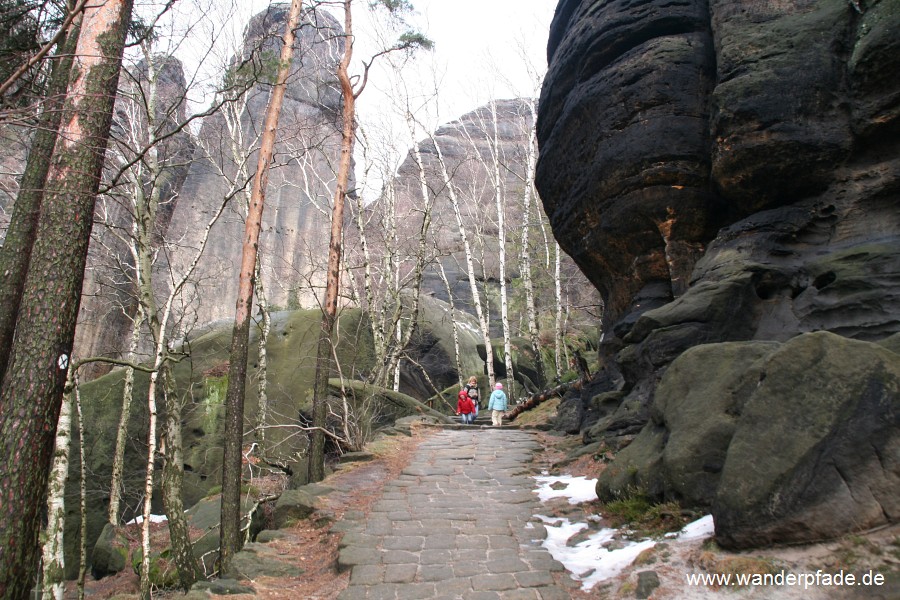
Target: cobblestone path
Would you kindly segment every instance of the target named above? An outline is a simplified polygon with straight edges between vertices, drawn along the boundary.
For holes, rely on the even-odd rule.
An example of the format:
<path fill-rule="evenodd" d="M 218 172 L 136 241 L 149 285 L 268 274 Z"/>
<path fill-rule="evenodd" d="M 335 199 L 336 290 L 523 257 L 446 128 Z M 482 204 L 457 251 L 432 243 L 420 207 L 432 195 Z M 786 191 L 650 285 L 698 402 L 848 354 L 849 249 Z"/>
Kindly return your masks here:
<path fill-rule="evenodd" d="M 387 483 L 383 495 L 365 519 L 361 514 L 344 522 L 345 534 L 340 548 L 339 566 L 352 569 L 349 586 L 339 595 L 340 600 L 379 599 L 550 600 L 570 598 L 567 584 L 574 585 L 558 562 L 539 544 L 545 533 L 541 525 L 530 520 L 540 510 L 529 465 L 533 452 L 538 446 L 531 434 L 519 430 L 478 428 L 443 429 L 423 442 L 410 463 L 397 479 Z"/>

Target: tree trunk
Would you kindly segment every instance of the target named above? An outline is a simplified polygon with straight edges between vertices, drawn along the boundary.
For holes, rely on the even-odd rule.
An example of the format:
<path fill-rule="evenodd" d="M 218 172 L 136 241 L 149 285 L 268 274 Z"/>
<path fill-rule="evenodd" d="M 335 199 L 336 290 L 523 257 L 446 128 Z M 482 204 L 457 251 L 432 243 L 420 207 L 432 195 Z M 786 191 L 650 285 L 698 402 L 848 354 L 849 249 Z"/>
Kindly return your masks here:
<path fill-rule="evenodd" d="M 504 362 L 506 370 L 506 377 L 509 383 L 509 394 L 515 393 L 513 384 L 515 380 L 511 352 L 511 336 L 508 313 L 508 297 L 506 277 L 506 242 L 505 219 L 505 197 L 503 181 L 500 172 L 500 165 L 501 161 L 496 108 L 496 101 L 491 101 L 491 111 L 493 131 L 492 142 L 493 164 L 493 180 L 498 229 L 498 250 L 501 318 L 504 348 Z"/>
<path fill-rule="evenodd" d="M 172 551 L 171 557 L 178 571 L 180 586 L 186 593 L 202 575 L 202 568 L 193 553 L 189 532 L 189 526 L 184 515 L 184 506 L 182 496 L 184 473 L 184 464 L 182 447 L 181 408 L 177 395 L 173 375 L 168 362 L 162 366 L 162 372 L 166 413 L 166 441 L 164 453 L 165 457 L 161 486 L 163 502 L 168 521 L 168 526 Z"/>
<path fill-rule="evenodd" d="M 267 456 L 266 428 L 268 424 L 267 372 L 268 368 L 267 347 L 268 338 L 271 328 L 271 315 L 260 272 L 261 264 L 257 259 L 257 273 L 255 279 L 257 302 L 261 319 L 260 335 L 258 346 L 258 381 L 257 385 L 258 397 L 257 426 L 257 438 L 263 457 Z"/>
<path fill-rule="evenodd" d="M 534 174 L 537 155 L 537 148 L 535 132 L 536 120 L 535 102 L 531 99 L 529 106 L 532 119 L 532 124 L 528 131 L 529 139 L 526 160 L 523 201 L 523 214 L 521 266 L 522 279 L 526 298 L 526 312 L 528 327 L 528 332 L 535 358 L 535 365 L 538 381 L 533 382 L 539 387 L 543 386 L 546 382 L 546 375 L 541 350 L 533 284 L 531 256 L 529 247 L 530 241 L 529 236 L 531 228 L 530 211 L 533 198 Z M 537 218 L 540 218 L 540 209 L 536 207 Z"/>
<path fill-rule="evenodd" d="M 554 272 L 555 294 L 555 315 L 554 338 L 555 367 L 557 380 L 562 376 L 562 353 L 563 349 L 562 336 L 562 315 L 563 311 L 562 304 L 561 279 L 560 275 L 561 265 L 560 248 L 558 244 L 554 243 L 555 251 L 555 265 Z"/>
<path fill-rule="evenodd" d="M 65 509 L 65 488 L 69 467 L 69 455 L 71 444 L 71 432 L 74 395 L 72 390 L 68 389 L 64 396 L 58 420 L 51 477 L 48 483 L 47 512 L 47 522 L 43 537 L 42 596 L 43 600 L 63 600 L 65 573 L 64 545 Z M 69 385 L 71 385 L 72 370 L 70 368 Z"/>
<path fill-rule="evenodd" d="M 73 22 L 65 38 L 60 41 L 59 60 L 54 63 L 42 113 L 36 128 L 3 245 L 0 249 L 0 324 L 0 381 L 2 381 L 8 363 L 9 353 L 3 349 L 11 349 L 17 316 L 31 256 L 38 219 L 62 112 L 81 21 L 80 15 Z"/>
<path fill-rule="evenodd" d="M 79 464 L 80 474 L 79 497 L 80 530 L 79 555 L 79 569 L 76 583 L 78 600 L 84 600 L 85 594 L 85 581 L 87 569 L 87 508 L 86 504 L 87 486 L 86 482 L 87 474 L 85 455 L 85 435 L 82 406 L 78 384 L 77 375 L 74 380 L 74 404 L 79 436 Z"/>
<path fill-rule="evenodd" d="M 345 34 L 344 52 L 337 68 L 337 75 L 341 88 L 343 102 L 341 151 L 332 212 L 329 251 L 326 275 L 326 287 L 321 325 L 317 349 L 315 382 L 313 396 L 313 421 L 308 466 L 308 478 L 311 483 L 324 479 L 324 459 L 325 429 L 327 418 L 327 395 L 333 332 L 337 309 L 337 300 L 340 282 L 341 246 L 344 204 L 351 166 L 355 131 L 355 104 L 356 96 L 348 72 L 353 50 L 353 44 L 351 0 L 344 0 Z"/>
<path fill-rule="evenodd" d="M 0 520 L 0 597 L 15 600 L 27 598 L 37 571 L 37 545 L 41 513 L 65 379 L 72 347 L 95 202 L 107 144 L 126 31 L 131 18 L 132 0 L 109 0 L 86 10 L 76 53 L 77 69 L 69 90 L 60 129 L 60 142 L 55 148 L 16 327 L 27 334 L 15 337 L 0 394 L 0 499 L 3 514 Z"/>
<path fill-rule="evenodd" d="M 302 5 L 302 0 L 292 0 L 283 39 L 278 72 L 267 109 L 257 167 L 245 228 L 238 295 L 230 356 L 229 377 L 225 403 L 225 417 L 219 569 L 220 574 L 229 574 L 233 556 L 239 551 L 242 544 L 240 533 L 240 491 L 241 487 L 243 419 L 250 322 L 259 236 L 270 162 L 273 155 L 277 127 L 286 87 L 286 81 L 291 66 L 295 31 L 299 22 Z"/>
<path fill-rule="evenodd" d="M 435 149 L 441 171 L 442 179 L 445 184 L 455 216 L 465 255 L 469 282 L 474 305 L 485 345 L 486 355 L 486 369 L 491 389 L 496 381 L 493 366 L 494 353 L 490 337 L 489 326 L 482 305 L 478 288 L 472 254 L 472 250 L 467 237 L 463 223 L 459 201 L 451 181 L 442 152 L 436 138 L 429 133 L 430 138 Z"/>
<path fill-rule="evenodd" d="M 156 390 L 159 373 L 157 369 L 150 374 L 148 390 L 148 442 L 142 510 L 141 537 L 140 595 L 142 600 L 151 600 L 150 563 L 151 546 L 150 541 L 150 521 L 153 484 L 157 446 L 157 432 L 158 412 L 156 398 Z M 156 362 L 155 366 L 161 364 L 161 352 L 157 343 Z"/>
<path fill-rule="evenodd" d="M 111 471 L 110 490 L 110 495 L 107 520 L 114 527 L 119 526 L 119 512 L 123 489 L 124 458 L 128 427 L 133 399 L 134 383 L 134 367 L 126 367 L 123 387 L 122 402 Z M 140 338 L 140 330 L 144 320 L 143 304 L 139 303 L 137 312 L 133 320 L 131 341 L 129 346 L 128 361 L 134 363 Z"/>

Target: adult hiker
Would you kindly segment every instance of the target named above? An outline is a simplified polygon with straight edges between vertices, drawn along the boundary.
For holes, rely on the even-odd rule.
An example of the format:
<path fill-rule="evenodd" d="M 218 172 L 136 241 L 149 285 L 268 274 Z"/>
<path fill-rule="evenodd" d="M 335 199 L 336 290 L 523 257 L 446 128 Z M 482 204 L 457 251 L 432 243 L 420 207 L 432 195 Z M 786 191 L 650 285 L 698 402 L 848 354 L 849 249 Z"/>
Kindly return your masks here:
<path fill-rule="evenodd" d="M 498 427 L 502 425 L 502 418 L 507 408 L 507 397 L 503 390 L 503 385 L 500 383 L 496 383 L 495 388 L 490 397 L 488 406 L 488 410 L 491 410 L 492 424 Z"/>
<path fill-rule="evenodd" d="M 471 376 L 468 380 L 464 387 L 469 397 L 472 401 L 474 405 L 474 418 L 477 418 L 479 411 L 479 392 L 477 378 L 476 376 Z"/>
<path fill-rule="evenodd" d="M 475 412 L 475 408 L 471 399 L 465 389 L 461 389 L 458 395 L 458 401 L 456 414 L 461 417 L 462 424 L 470 424 L 474 422 Z"/>

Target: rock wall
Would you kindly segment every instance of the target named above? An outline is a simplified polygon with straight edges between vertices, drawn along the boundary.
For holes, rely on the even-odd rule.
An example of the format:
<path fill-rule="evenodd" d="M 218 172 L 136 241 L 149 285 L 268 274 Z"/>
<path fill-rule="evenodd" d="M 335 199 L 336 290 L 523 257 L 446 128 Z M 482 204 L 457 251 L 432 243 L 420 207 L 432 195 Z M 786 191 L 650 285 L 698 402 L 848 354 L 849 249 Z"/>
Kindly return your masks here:
<path fill-rule="evenodd" d="M 158 193 L 158 208 L 154 230 L 153 248 L 159 252 L 196 147 L 189 132 L 177 129 L 186 119 L 187 86 L 181 62 L 170 56 L 158 56 L 153 59 L 153 76 L 145 59 L 123 73 L 115 111 L 106 168 L 107 181 L 117 177 L 121 186 L 98 198 L 79 315 L 75 344 L 76 352 L 82 357 L 124 354 L 132 327 L 132 318 L 136 311 L 136 295 L 134 255 L 127 241 L 135 219 L 136 188 L 135 179 L 139 179 L 146 193 Z M 148 104 L 153 104 L 157 134 L 161 140 L 156 146 L 154 157 L 160 168 L 154 182 L 144 162 L 123 174 L 119 172 L 124 164 L 137 159 L 136 153 L 143 148 L 148 137 Z M 80 375 L 87 378 L 106 372 L 110 367 L 97 363 L 85 367 Z"/>
<path fill-rule="evenodd" d="M 501 170 L 502 200 L 508 236 L 519 236 L 523 208 L 526 156 L 533 123 L 530 106 L 536 100 L 523 98 L 497 101 L 493 108 L 489 105 L 481 106 L 453 121 L 442 125 L 433 133 L 434 142 L 427 138 L 417 141 L 430 195 L 434 206 L 430 236 L 445 255 L 439 258 L 450 282 L 453 296 L 460 308 L 474 314 L 463 246 L 447 188 L 442 176 L 435 145 L 439 146 L 458 199 L 469 242 L 473 252 L 479 279 L 498 282 L 498 224 L 494 184 L 494 165 L 498 164 Z M 399 168 L 391 184 L 396 200 L 401 240 L 408 240 L 407 253 L 413 253 L 417 245 L 424 203 L 418 167 L 411 151 Z M 422 289 L 447 302 L 447 290 L 436 268 L 431 268 L 425 278 Z M 519 265 L 513 254 L 515 238 L 508 238 L 508 269 L 511 273 Z"/>
<path fill-rule="evenodd" d="M 270 170 L 260 242 L 261 277 L 270 304 L 280 308 L 316 307 L 316 289 L 324 286 L 324 262 L 327 257 L 328 235 L 335 176 L 333 169 L 339 154 L 341 96 L 334 73 L 343 47 L 340 24 L 326 12 L 306 12 L 296 36 L 294 55 L 278 129 L 274 163 Z M 207 223 L 226 197 L 235 192 L 237 167 L 232 150 L 233 131 L 241 135 L 236 146 L 246 155 L 250 178 L 256 170 L 256 152 L 247 150 L 257 147 L 271 88 L 268 84 L 257 84 L 248 91 L 246 107 L 230 125 L 222 113 L 205 121 L 199 135 L 199 145 L 172 216 L 168 238 L 179 242 L 169 255 L 170 264 L 179 272 L 191 262 Z M 196 318 L 200 324 L 233 317 L 244 226 L 246 196 L 238 190 L 211 232 L 209 244 L 197 268 L 197 295 Z M 252 19 L 247 28 L 243 53 L 234 58 L 234 70 L 251 68 L 273 77 L 289 4 L 275 3 Z"/>
<path fill-rule="evenodd" d="M 666 370 L 685 350 L 705 344 L 740 341 L 791 343 L 797 335 L 824 330 L 861 341 L 879 341 L 900 330 L 900 80 L 894 76 L 900 66 L 900 10 L 895 2 L 681 0 L 601 3 L 561 0 L 553 22 L 548 51 L 550 66 L 542 92 L 538 119 L 539 161 L 536 181 L 557 238 L 606 300 L 598 375 L 581 398 L 585 441 L 625 447 L 637 436 L 635 472 L 658 495 L 690 497 L 690 502 L 712 504 L 720 484 L 700 478 L 679 492 L 656 477 L 671 430 L 652 430 L 662 411 L 658 391 L 674 384 Z M 752 525 L 763 527 L 750 506 L 729 505 L 730 517 L 718 521 L 720 541 L 737 546 L 805 538 L 797 526 L 751 540 L 736 533 L 737 514 L 753 514 Z M 715 374 L 729 355 L 710 353 L 704 371 Z M 897 466 L 891 464 L 882 479 L 896 494 Z M 718 474 L 728 443 L 707 467 Z M 775 402 L 771 423 L 791 418 Z M 876 402 L 882 418 L 890 423 L 893 408 Z M 614 482 L 598 491 L 623 490 Z M 762 456 L 778 449 L 756 447 Z M 804 505 L 798 501 L 782 515 Z M 887 352 L 887 364 L 898 359 Z M 785 405 L 794 398 L 778 396 Z"/>
<path fill-rule="evenodd" d="M 462 241 L 447 186 L 442 175 L 435 144 L 439 146 L 454 190 L 459 201 L 462 220 L 472 252 L 476 275 L 482 290 L 482 303 L 488 295 L 491 332 L 494 337 L 502 336 L 499 300 L 499 230 L 495 195 L 494 166 L 499 166 L 501 199 L 506 235 L 506 273 L 508 282 L 521 277 L 520 258 L 529 153 L 529 139 L 533 131 L 533 114 L 537 101 L 531 97 L 501 100 L 480 107 L 438 128 L 433 135 L 434 141 L 428 138 L 417 141 L 430 197 L 434 205 L 429 235 L 434 241 L 433 253 L 446 274 L 457 309 L 475 315 Z M 400 166 L 390 186 L 395 198 L 399 238 L 404 245 L 401 254 L 412 256 L 416 252 L 422 221 L 423 198 L 418 167 L 411 151 Z M 538 308 L 553 311 L 552 264 L 548 263 L 546 243 L 549 234 L 540 235 L 547 218 L 532 189 L 529 197 L 530 245 Z M 598 297 L 568 256 L 562 256 L 561 269 L 571 304 L 584 307 L 598 305 Z M 422 285 L 424 293 L 448 302 L 448 292 L 436 266 L 427 269 Z M 524 319 L 524 301 L 520 298 L 512 310 L 513 320 Z M 384 219 L 386 210 L 383 202 L 372 209 L 379 212 L 375 219 Z M 521 289 L 509 286 L 509 296 L 522 295 Z M 501 354 L 497 372 L 505 372 Z M 579 314 L 573 314 L 573 325 L 578 326 Z"/>

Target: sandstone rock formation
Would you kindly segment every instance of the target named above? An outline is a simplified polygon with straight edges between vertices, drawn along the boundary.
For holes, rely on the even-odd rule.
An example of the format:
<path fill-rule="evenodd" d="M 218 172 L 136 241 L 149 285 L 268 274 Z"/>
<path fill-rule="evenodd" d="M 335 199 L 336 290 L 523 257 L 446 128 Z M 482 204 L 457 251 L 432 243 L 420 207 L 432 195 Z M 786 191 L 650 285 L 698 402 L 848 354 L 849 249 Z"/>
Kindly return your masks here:
<path fill-rule="evenodd" d="M 188 132 L 180 128 L 186 119 L 187 86 L 181 62 L 172 56 L 155 56 L 152 65 L 153 75 L 146 59 L 124 72 L 116 107 L 106 169 L 108 179 L 119 178 L 121 185 L 98 199 L 79 316 L 75 345 L 81 357 L 120 354 L 126 346 L 136 308 L 136 292 L 134 256 L 127 240 L 132 231 L 138 185 L 144 186 L 142 193 L 158 192 L 159 206 L 154 227 L 154 249 L 159 252 L 196 147 Z M 160 168 L 158 175 L 151 175 L 143 163 L 121 173 L 122 166 L 135 160 L 149 137 L 148 114 L 152 103 L 154 110 L 154 128 L 161 141 L 154 146 L 154 157 Z M 80 376 L 88 378 L 107 371 L 108 367 L 98 363 L 85 367 Z"/>
<path fill-rule="evenodd" d="M 456 220 L 439 163 L 435 143 L 439 147 L 458 198 L 469 240 L 474 252 L 479 280 L 498 280 L 498 222 L 495 201 L 494 166 L 500 166 L 502 199 L 509 233 L 518 231 L 523 211 L 527 142 L 532 130 L 531 99 L 498 100 L 494 106 L 484 105 L 438 128 L 433 134 L 434 142 L 427 138 L 417 141 L 430 193 L 435 200 L 430 235 L 444 255 L 439 257 L 451 285 L 451 291 L 459 308 L 474 314 L 464 254 Z M 408 240 L 407 254 L 414 251 L 422 221 L 421 209 L 424 204 L 418 167 L 411 151 L 398 169 L 396 176 L 390 183 L 396 196 L 400 239 Z M 423 290 L 443 300 L 448 301 L 446 288 L 435 268 L 430 268 L 423 284 Z M 514 240 L 510 239 L 507 250 L 510 254 L 510 267 L 517 266 L 512 253 Z"/>
<path fill-rule="evenodd" d="M 745 346 L 727 351 L 746 368 L 726 377 L 711 360 L 700 382 L 666 371 L 675 358 L 697 345 L 732 341 L 787 342 L 804 333 L 825 330 L 856 340 L 878 341 L 900 330 L 900 82 L 893 75 L 900 67 L 900 13 L 891 1 L 733 2 L 690 0 L 597 3 L 561 0 L 553 21 L 548 52 L 550 67 L 542 93 L 538 122 L 540 158 L 536 180 L 557 238 L 601 292 L 605 301 L 599 375 L 583 394 L 585 439 L 623 447 L 637 435 L 641 443 L 622 452 L 609 477 L 630 470 L 653 493 L 721 507 L 717 537 L 735 546 L 812 538 L 839 533 L 783 525 L 788 515 L 805 513 L 810 520 L 835 515 L 810 509 L 817 501 L 836 504 L 840 486 L 825 484 L 812 495 L 796 489 L 763 534 L 747 537 L 745 529 L 763 523 L 762 500 L 725 500 L 724 481 L 714 477 L 724 463 L 735 413 L 721 394 L 742 386 L 753 357 L 770 346 Z M 718 400 L 686 439 L 672 439 L 661 424 L 701 410 L 668 390 L 683 391 L 706 387 L 700 396 Z M 799 399 L 782 389 L 767 409 L 777 422 L 794 414 L 784 408 Z M 804 483 L 769 474 L 768 500 Z M 744 440 L 761 457 L 780 451 L 758 431 Z M 886 464 L 878 478 L 897 495 L 898 465 Z M 861 402 L 868 392 L 863 380 L 856 380 L 842 407 Z M 875 403 L 873 419 L 890 422 L 896 408 Z M 701 448 L 702 463 L 685 466 L 680 460 Z M 853 480 L 850 494 L 861 496 L 871 481 Z M 852 415 L 827 402 L 820 407 L 825 414 Z M 866 462 L 871 455 L 850 443 L 858 460 Z M 794 455 L 796 473 L 812 467 Z M 780 350 L 771 355 L 793 361 Z M 830 337 L 823 345 L 842 346 Z"/>
<path fill-rule="evenodd" d="M 488 302 L 490 315 L 499 315 L 499 226 L 495 195 L 500 194 L 506 234 L 506 283 L 521 278 L 521 236 L 524 223 L 529 144 L 533 129 L 534 98 L 501 99 L 480 107 L 438 128 L 431 138 L 419 139 L 418 145 L 429 193 L 434 203 L 430 235 L 434 262 L 426 271 L 422 287 L 424 293 L 447 302 L 448 292 L 435 263 L 439 261 L 448 279 L 456 309 L 475 314 L 463 247 L 447 184 L 442 175 L 436 145 L 443 156 L 451 183 L 458 199 L 466 233 L 471 249 L 482 302 Z M 399 238 L 404 245 L 400 254 L 411 255 L 415 252 L 423 218 L 422 209 L 425 203 L 415 157 L 410 151 L 389 185 L 395 197 Z M 530 250 L 539 311 L 553 313 L 554 304 L 550 239 L 543 210 L 532 191 L 529 197 Z M 561 257 L 561 272 L 570 305 L 583 306 L 598 305 L 599 298 L 567 255 Z M 509 294 L 518 308 L 516 312 L 523 321 L 524 304 L 522 288 L 509 285 Z M 497 317 L 490 319 L 491 336 L 502 337 L 501 320 Z M 505 371 L 502 354 L 498 357 L 495 347 L 495 368 L 502 378 Z M 578 311 L 573 311 L 572 321 L 573 329 L 580 325 Z M 512 335 L 528 336 L 526 331 L 518 328 Z M 538 380 L 533 367 L 527 378 Z M 495 166 L 499 169 L 499 182 L 495 181 Z M 385 211 L 379 204 L 372 211 Z"/>
<path fill-rule="evenodd" d="M 283 308 L 316 307 L 316 288 L 324 283 L 324 261 L 327 256 L 328 228 L 335 176 L 332 167 L 339 153 L 341 99 L 334 72 L 342 50 L 342 27 L 332 16 L 322 10 L 304 13 L 301 27 L 297 30 L 293 62 L 279 123 L 279 133 L 267 191 L 260 242 L 261 278 L 271 305 Z M 244 175 L 252 178 L 256 167 L 256 149 L 271 87 L 268 83 L 257 83 L 246 94 L 246 106 L 230 123 L 223 113 L 204 121 L 198 148 L 173 213 L 167 238 L 178 241 L 169 255 L 170 264 L 179 271 L 191 261 L 203 230 L 224 199 L 233 193 L 236 180 L 243 187 L 237 164 L 245 157 L 250 169 Z M 210 234 L 210 242 L 198 267 L 196 319 L 200 324 L 233 317 L 236 295 L 246 197 L 238 190 Z M 245 68 L 261 74 L 263 80 L 271 75 L 272 61 L 277 59 L 288 8 L 287 3 L 274 3 L 251 20 L 246 31 L 243 53 L 234 58 L 234 77 L 239 79 Z M 231 152 L 234 143 L 238 149 L 238 158 Z"/>
<path fill-rule="evenodd" d="M 809 542 L 841 536 L 847 529 L 868 529 L 900 519 L 900 503 L 895 492 L 900 484 L 900 356 L 877 344 L 853 340 L 825 332 L 803 334 L 785 342 L 731 342 L 695 346 L 674 361 L 657 389 L 651 421 L 598 480 L 598 494 L 609 500 L 637 489 L 711 509 L 717 523 L 718 541 L 725 547 L 752 547 L 786 541 Z"/>

